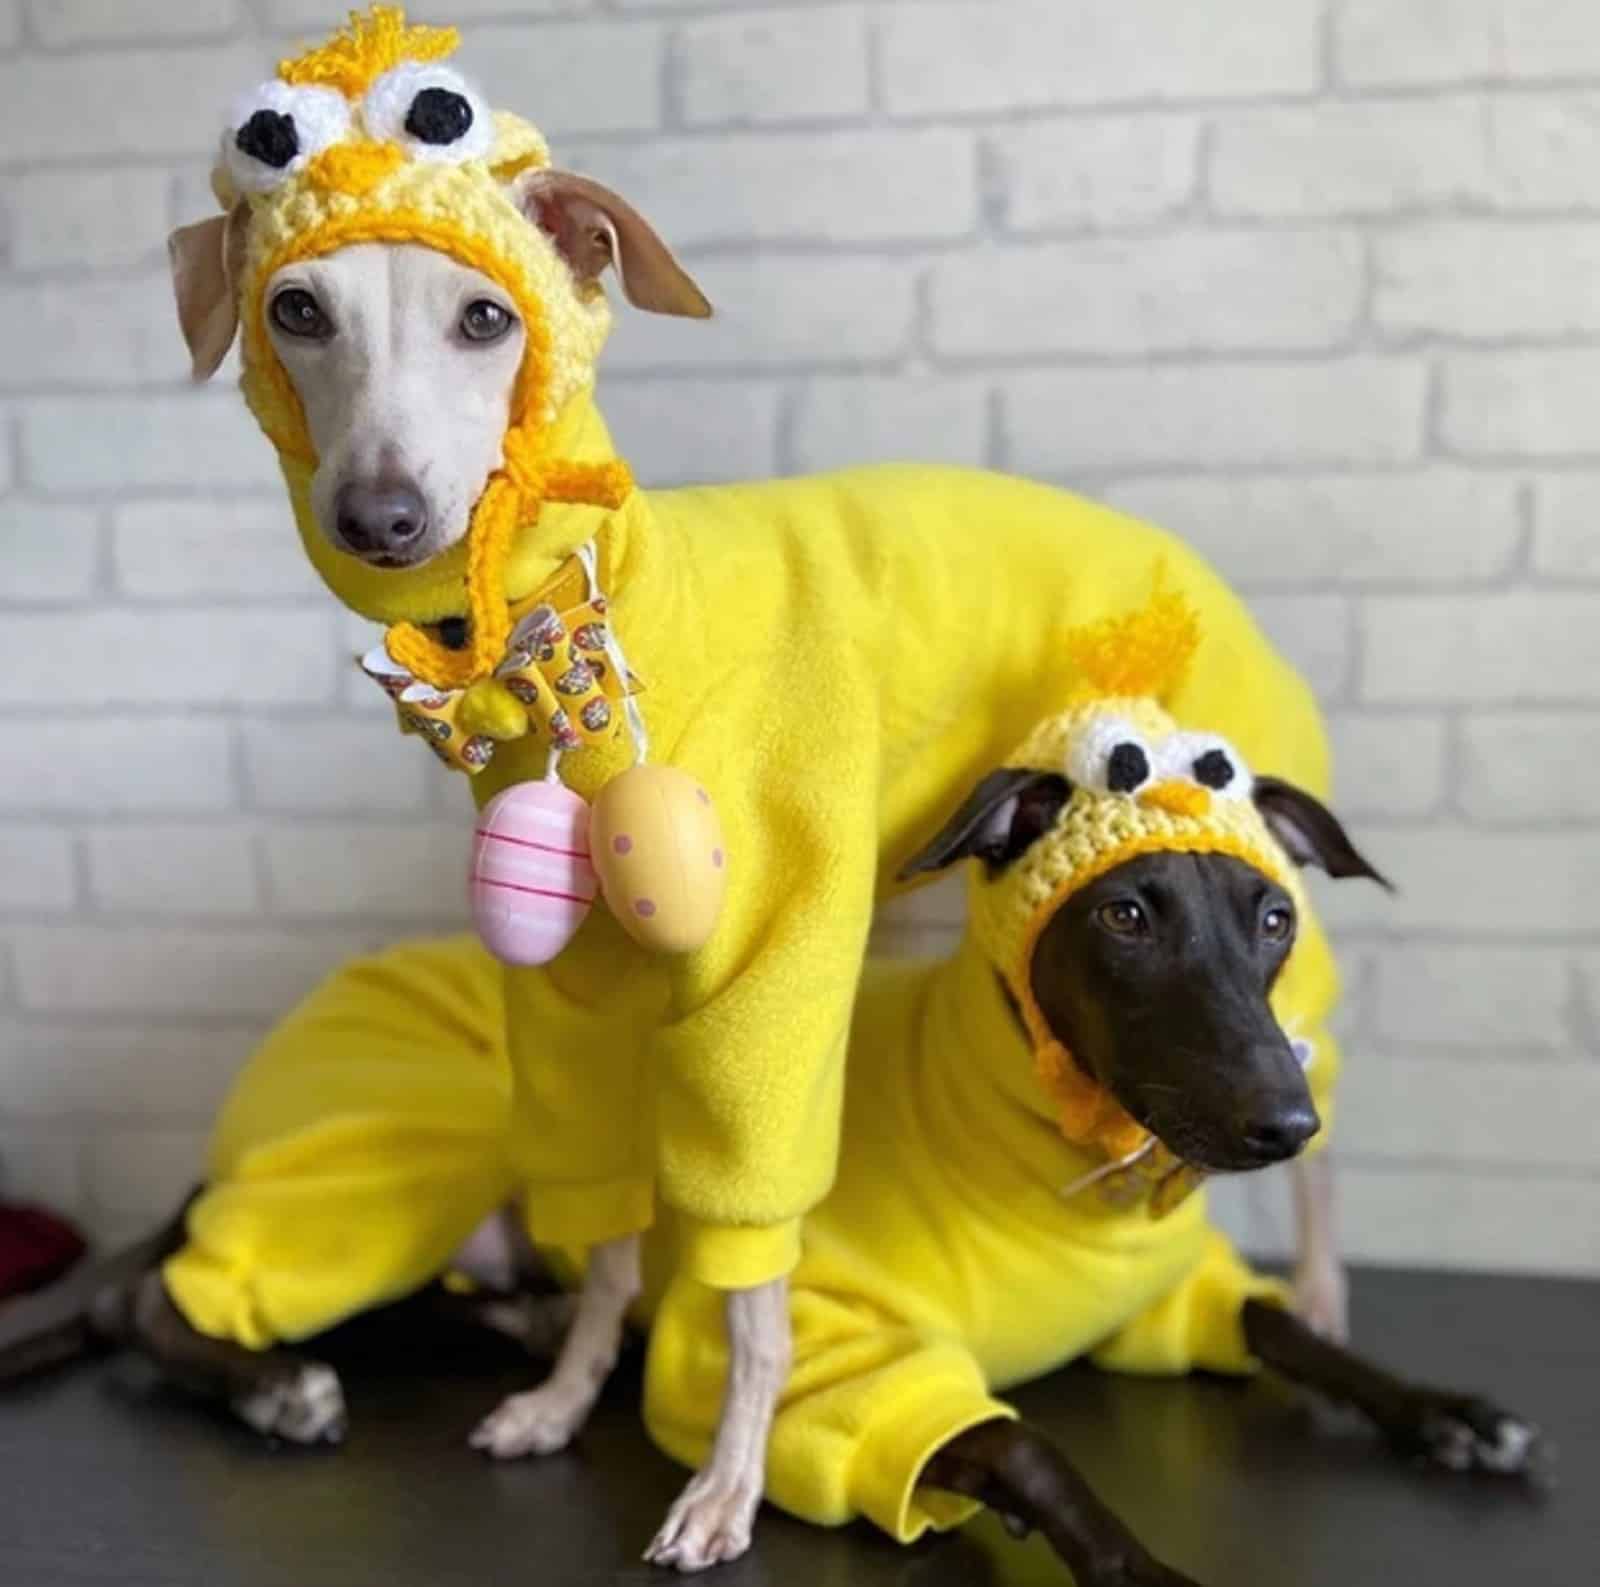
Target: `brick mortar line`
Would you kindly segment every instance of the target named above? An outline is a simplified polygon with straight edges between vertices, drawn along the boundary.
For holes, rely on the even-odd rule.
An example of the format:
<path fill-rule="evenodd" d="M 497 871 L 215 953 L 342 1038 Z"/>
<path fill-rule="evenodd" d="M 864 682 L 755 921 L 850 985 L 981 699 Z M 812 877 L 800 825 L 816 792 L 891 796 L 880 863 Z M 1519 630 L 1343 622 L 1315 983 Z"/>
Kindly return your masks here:
<path fill-rule="evenodd" d="M 1490 1158 L 1458 1158 L 1424 1155 L 1402 1157 L 1381 1155 L 1367 1151 L 1352 1151 L 1339 1145 L 1336 1137 L 1339 1167 L 1383 1174 L 1419 1173 L 1439 1173 L 1461 1177 L 1477 1177 L 1538 1183 L 1565 1184 L 1571 1183 L 1600 1184 L 1600 1168 L 1587 1168 L 1581 1165 L 1555 1165 L 1537 1160 L 1506 1162 Z"/>

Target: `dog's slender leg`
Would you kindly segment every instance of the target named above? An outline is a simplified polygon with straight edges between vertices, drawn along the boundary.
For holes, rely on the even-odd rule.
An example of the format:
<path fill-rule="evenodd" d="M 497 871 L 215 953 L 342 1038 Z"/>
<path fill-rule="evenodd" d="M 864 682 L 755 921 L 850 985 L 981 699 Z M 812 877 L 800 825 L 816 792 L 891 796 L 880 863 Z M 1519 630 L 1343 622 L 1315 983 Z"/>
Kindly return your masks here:
<path fill-rule="evenodd" d="M 1189 1578 L 1155 1560 L 1096 1495 L 1063 1453 L 1040 1432 L 1023 1422 L 993 1421 L 974 1427 L 946 1444 L 929 1462 L 922 1480 L 927 1485 L 975 1498 L 1001 1515 L 1012 1532 L 1040 1531 L 1071 1570 L 1079 1587 L 1197 1587 Z"/>
<path fill-rule="evenodd" d="M 1362 1412 L 1401 1454 L 1455 1471 L 1475 1470 L 1515 1476 L 1539 1475 L 1545 1456 L 1538 1429 L 1482 1398 L 1424 1387 L 1400 1379 L 1319 1336 L 1294 1314 L 1253 1299 L 1244 1305 L 1242 1320 L 1249 1348 L 1261 1361 L 1285 1377 Z"/>
<path fill-rule="evenodd" d="M 726 1311 L 729 1345 L 729 1375 L 709 1463 L 689 1482 L 644 1556 L 648 1562 L 689 1573 L 738 1558 L 749 1549 L 753 1520 L 763 1492 L 767 1445 L 777 1402 L 788 1376 L 792 1355 L 787 1279 L 779 1279 L 753 1289 L 728 1293 Z"/>
<path fill-rule="evenodd" d="M 571 1327 L 563 1341 L 551 1376 L 537 1389 L 508 1397 L 471 1435 L 471 1445 L 500 1458 L 551 1453 L 564 1448 L 582 1427 L 619 1356 L 627 1308 L 640 1293 L 639 1237 L 629 1235 L 593 1248 Z"/>
<path fill-rule="evenodd" d="M 232 1342 L 198 1334 L 173 1304 L 159 1272 L 150 1271 L 129 1292 L 128 1336 L 178 1383 L 202 1397 L 226 1401 L 243 1421 L 265 1436 L 301 1444 L 336 1443 L 343 1439 L 347 1423 L 342 1387 L 333 1368 L 285 1350 L 252 1351 Z"/>
<path fill-rule="evenodd" d="M 1348 1291 L 1336 1230 L 1333 1167 L 1329 1154 L 1324 1151 L 1311 1158 L 1297 1158 L 1291 1166 L 1297 1231 L 1298 1256 L 1293 1281 L 1294 1312 L 1315 1332 L 1339 1345 L 1349 1342 Z"/>

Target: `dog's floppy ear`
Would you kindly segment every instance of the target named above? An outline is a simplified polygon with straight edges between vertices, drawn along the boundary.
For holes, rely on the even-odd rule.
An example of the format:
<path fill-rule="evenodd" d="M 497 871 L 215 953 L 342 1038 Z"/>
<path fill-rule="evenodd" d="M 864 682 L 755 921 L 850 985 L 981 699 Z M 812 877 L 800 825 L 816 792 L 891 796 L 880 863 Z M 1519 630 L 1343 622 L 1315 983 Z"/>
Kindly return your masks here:
<path fill-rule="evenodd" d="M 1338 819 L 1314 796 L 1285 781 L 1271 776 L 1257 776 L 1254 781 L 1253 800 L 1272 832 L 1298 866 L 1317 865 L 1334 878 L 1367 877 L 1392 892 L 1395 887 L 1356 848 Z"/>
<path fill-rule="evenodd" d="M 899 870 L 899 881 L 938 872 L 966 857 L 979 857 L 994 871 L 1012 862 L 1049 829 L 1072 792 L 1070 781 L 1060 773 L 1028 768 L 1002 768 L 984 776 L 938 834 Z"/>
<path fill-rule="evenodd" d="M 199 382 L 209 379 L 225 358 L 238 326 L 238 283 L 242 274 L 249 213 L 246 204 L 240 203 L 229 213 L 176 229 L 168 239 L 168 252 L 180 326 L 191 356 L 193 379 Z"/>
<path fill-rule="evenodd" d="M 569 172 L 537 168 L 519 175 L 512 187 L 513 196 L 528 218 L 550 236 L 581 284 L 596 280 L 608 265 L 614 265 L 629 302 L 651 312 L 705 319 L 713 313 L 710 303 L 647 221 L 622 198 L 598 182 Z"/>

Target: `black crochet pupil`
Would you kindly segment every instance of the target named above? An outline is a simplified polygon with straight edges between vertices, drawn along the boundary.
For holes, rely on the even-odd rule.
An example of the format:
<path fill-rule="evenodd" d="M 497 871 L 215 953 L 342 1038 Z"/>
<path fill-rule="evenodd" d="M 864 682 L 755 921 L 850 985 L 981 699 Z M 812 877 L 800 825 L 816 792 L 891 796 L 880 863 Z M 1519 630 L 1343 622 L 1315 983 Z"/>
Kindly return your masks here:
<path fill-rule="evenodd" d="M 1115 746 L 1109 758 L 1107 770 L 1107 787 L 1113 793 L 1131 793 L 1145 783 L 1150 775 L 1149 761 L 1144 749 L 1138 744 L 1125 742 Z"/>
<path fill-rule="evenodd" d="M 236 145 L 242 152 L 271 167 L 281 169 L 288 166 L 300 151 L 299 139 L 292 116 L 267 109 L 262 109 L 255 112 L 238 131 L 235 139 Z"/>
<path fill-rule="evenodd" d="M 406 131 L 419 141 L 431 145 L 448 145 L 463 137 L 473 124 L 473 113 L 470 103 L 463 95 L 445 88 L 431 87 L 419 92 L 411 105 L 405 124 Z"/>
<path fill-rule="evenodd" d="M 1198 782 L 1209 789 L 1220 790 L 1225 788 L 1234 780 L 1235 770 L 1229 758 L 1222 750 L 1213 748 L 1197 758 L 1193 765 L 1193 774 Z"/>

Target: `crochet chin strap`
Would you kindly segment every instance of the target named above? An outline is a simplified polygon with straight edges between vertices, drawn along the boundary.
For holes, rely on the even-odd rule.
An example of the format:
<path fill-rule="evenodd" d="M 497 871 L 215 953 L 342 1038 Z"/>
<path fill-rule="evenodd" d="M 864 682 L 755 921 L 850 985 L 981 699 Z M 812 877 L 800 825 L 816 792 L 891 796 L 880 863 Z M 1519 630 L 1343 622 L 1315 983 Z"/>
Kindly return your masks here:
<path fill-rule="evenodd" d="M 417 625 L 406 621 L 388 628 L 384 642 L 390 656 L 417 678 L 444 690 L 463 689 L 492 675 L 506 653 L 512 625 L 504 575 L 515 534 L 536 525 L 545 502 L 617 509 L 626 500 L 634 485 L 628 468 L 620 459 L 593 464 L 541 457 L 535 441 L 522 429 L 506 436 L 503 466 L 492 475 L 474 510 L 468 534 L 466 604 L 470 627 L 468 647 L 452 650 Z"/>

